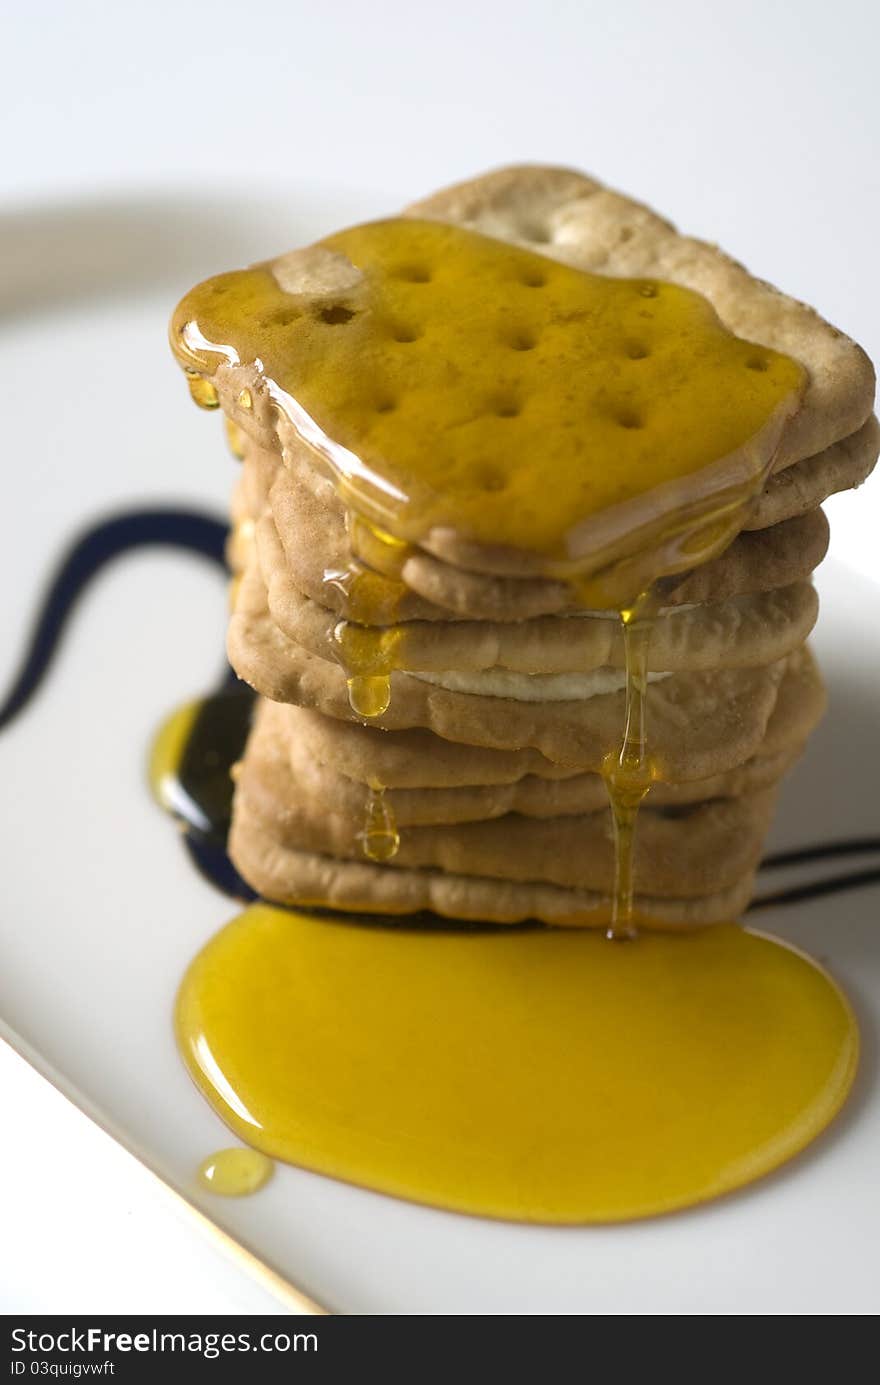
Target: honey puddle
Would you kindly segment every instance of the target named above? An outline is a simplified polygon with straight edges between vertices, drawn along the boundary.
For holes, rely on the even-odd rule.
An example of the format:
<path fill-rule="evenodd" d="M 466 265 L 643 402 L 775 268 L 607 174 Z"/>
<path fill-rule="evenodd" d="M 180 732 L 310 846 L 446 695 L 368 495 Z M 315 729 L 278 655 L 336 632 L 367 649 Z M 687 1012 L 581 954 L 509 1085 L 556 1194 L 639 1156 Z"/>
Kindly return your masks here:
<path fill-rule="evenodd" d="M 417 669 L 401 610 L 408 561 L 441 561 L 470 579 L 531 577 L 567 584 L 574 607 L 620 613 L 626 649 L 625 729 L 603 763 L 617 848 L 607 936 L 631 940 L 638 924 L 632 867 L 639 806 L 662 769 L 652 761 L 646 714 L 650 632 L 664 583 L 723 552 L 763 487 L 786 420 L 797 410 L 806 375 L 796 360 L 733 336 L 701 295 L 673 284 L 592 274 L 459 227 L 399 218 L 352 228 L 284 261 L 210 279 L 185 297 L 172 319 L 171 342 L 198 405 L 227 411 L 232 451 L 244 452 L 243 429 L 279 448 L 284 464 L 329 475 L 348 512 L 349 564 L 323 575 L 346 599 L 332 642 L 355 714 L 382 726 L 397 670 Z M 539 1222 L 604 1222 L 653 1215 L 717 1196 L 761 1176 L 804 1147 L 833 1117 L 851 1086 L 858 1034 L 846 1001 L 823 971 L 793 949 L 732 925 L 684 935 L 646 934 L 625 947 L 582 932 L 390 927 L 253 905 L 212 940 L 191 966 L 178 997 L 178 1037 L 186 1063 L 203 1092 L 238 1136 L 263 1153 L 385 1192 L 460 1211 Z M 385 790 L 377 783 L 365 794 L 362 850 L 373 862 L 391 862 L 400 840 Z"/>
<path fill-rule="evenodd" d="M 546 930 L 469 932 L 386 927 L 253 905 L 220 931 L 190 965 L 179 994 L 176 1021 L 180 1050 L 198 1087 L 238 1137 L 269 1156 L 392 1195 L 457 1211 L 530 1222 L 567 1223 L 614 1222 L 664 1213 L 721 1195 L 759 1178 L 805 1147 L 831 1120 L 847 1095 L 857 1063 L 857 1029 L 842 992 L 816 964 L 786 945 L 731 925 L 683 935 L 646 934 L 633 946 L 610 946 L 596 933 Z"/>

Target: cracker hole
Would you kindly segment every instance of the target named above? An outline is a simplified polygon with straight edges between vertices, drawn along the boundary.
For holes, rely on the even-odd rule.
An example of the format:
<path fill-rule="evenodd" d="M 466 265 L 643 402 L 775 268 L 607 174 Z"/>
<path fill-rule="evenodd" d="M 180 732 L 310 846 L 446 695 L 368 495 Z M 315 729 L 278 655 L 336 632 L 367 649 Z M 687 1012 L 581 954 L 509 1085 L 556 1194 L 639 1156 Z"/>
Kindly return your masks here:
<path fill-rule="evenodd" d="M 519 402 L 515 399 L 508 397 L 502 397 L 494 401 L 492 407 L 496 416 L 500 418 L 514 418 L 520 415 L 521 409 Z"/>
<path fill-rule="evenodd" d="M 547 282 L 546 276 L 540 270 L 528 270 L 522 274 L 520 281 L 523 285 L 530 288 L 537 288 L 544 287 Z"/>
<path fill-rule="evenodd" d="M 342 304 L 332 304 L 321 309 L 318 314 L 319 320 L 327 325 L 344 325 L 351 321 L 355 315 L 355 311 Z"/>
<path fill-rule="evenodd" d="M 644 427 L 644 420 L 641 414 L 637 410 L 630 408 L 624 408 L 617 411 L 615 417 L 618 424 L 625 429 L 630 430 L 637 430 Z"/>
<path fill-rule="evenodd" d="M 378 399 L 375 404 L 375 409 L 378 414 L 388 414 L 394 412 L 398 406 L 396 402 L 392 397 L 384 396 Z"/>
<path fill-rule="evenodd" d="M 301 310 L 291 307 L 287 307 L 275 312 L 264 324 L 268 326 L 288 326 L 301 317 Z"/>
<path fill-rule="evenodd" d="M 408 265 L 402 267 L 396 271 L 396 277 L 401 280 L 407 282 L 422 284 L 431 282 L 432 274 L 428 267 L 421 265 Z"/>
<path fill-rule="evenodd" d="M 512 333 L 507 340 L 507 343 L 512 350 L 520 352 L 530 351 L 536 347 L 537 340 L 534 334 L 524 331 Z"/>
<path fill-rule="evenodd" d="M 631 240 L 635 233 L 632 227 L 624 227 L 620 229 L 619 238 L 619 243 L 625 243 Z"/>
<path fill-rule="evenodd" d="M 422 334 L 418 329 L 407 327 L 397 327 L 391 330 L 392 339 L 397 342 L 403 344 L 409 344 L 417 341 Z"/>
<path fill-rule="evenodd" d="M 498 493 L 504 490 L 507 484 L 507 478 L 501 468 L 490 464 L 485 464 L 477 469 L 475 475 L 478 488 L 490 493 Z"/>
<path fill-rule="evenodd" d="M 631 360 L 640 360 L 648 358 L 651 353 L 649 347 L 644 343 L 632 341 L 626 344 L 625 351 L 626 357 Z"/>
<path fill-rule="evenodd" d="M 759 373 L 766 373 L 769 368 L 769 362 L 764 356 L 752 355 L 746 361 L 746 367 L 750 370 Z"/>

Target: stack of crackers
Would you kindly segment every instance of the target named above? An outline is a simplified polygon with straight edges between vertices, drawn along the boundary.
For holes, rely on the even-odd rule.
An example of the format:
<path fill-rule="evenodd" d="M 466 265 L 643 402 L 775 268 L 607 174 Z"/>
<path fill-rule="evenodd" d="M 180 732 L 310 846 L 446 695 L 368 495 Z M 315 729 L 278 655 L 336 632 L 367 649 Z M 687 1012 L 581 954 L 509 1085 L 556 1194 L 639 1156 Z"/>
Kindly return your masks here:
<path fill-rule="evenodd" d="M 344 575 L 351 567 L 350 519 L 337 482 L 311 447 L 290 431 L 280 438 L 276 414 L 257 370 L 240 364 L 213 377 L 244 465 L 234 500 L 230 557 L 237 576 L 228 648 L 235 671 L 260 693 L 252 735 L 237 775 L 230 853 L 239 871 L 266 899 L 398 915 L 422 910 L 465 920 L 602 926 L 608 922 L 615 849 L 602 764 L 621 737 L 624 717 L 624 646 L 615 612 L 581 610 L 569 584 L 536 574 L 528 562 L 499 571 L 476 564 L 467 543 L 411 548 L 399 574 L 404 589 L 393 618 L 406 628 L 407 669 L 392 673 L 390 702 L 383 714 L 367 720 L 353 711 L 339 654 L 339 623 L 353 617 Z M 825 693 L 806 641 L 818 613 L 812 575 L 829 542 L 822 500 L 865 479 L 879 452 L 871 365 L 856 345 L 804 306 L 754 278 L 716 248 L 682 236 L 648 209 L 573 171 L 518 167 L 487 175 L 410 207 L 405 215 L 455 223 L 595 273 L 671 281 L 700 291 L 735 334 L 798 359 L 808 374 L 800 408 L 786 426 L 764 488 L 728 548 L 669 587 L 652 636 L 648 706 L 651 756 L 658 776 L 640 814 L 636 848 L 636 911 L 642 923 L 685 926 L 734 918 L 747 906 L 781 777 L 798 757 L 824 709 Z M 400 845 L 381 862 L 364 857 L 364 816 L 378 791 Z M 290 269 L 278 260 L 279 282 Z"/>

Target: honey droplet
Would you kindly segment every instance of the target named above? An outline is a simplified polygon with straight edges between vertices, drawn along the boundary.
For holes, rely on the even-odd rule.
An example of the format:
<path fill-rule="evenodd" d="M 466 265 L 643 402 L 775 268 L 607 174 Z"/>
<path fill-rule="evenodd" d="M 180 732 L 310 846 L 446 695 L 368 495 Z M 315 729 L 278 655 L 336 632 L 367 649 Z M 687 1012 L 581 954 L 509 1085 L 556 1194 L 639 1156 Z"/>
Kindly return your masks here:
<path fill-rule="evenodd" d="M 268 1156 L 254 1149 L 243 1147 L 228 1147 L 208 1156 L 200 1165 L 197 1172 L 198 1180 L 203 1187 L 216 1194 L 228 1197 L 246 1196 L 256 1192 L 268 1182 L 274 1171 L 274 1163 Z"/>
<path fill-rule="evenodd" d="M 359 837 L 362 844 L 364 854 L 369 860 L 379 863 L 387 862 L 395 856 L 399 848 L 400 840 L 393 809 L 385 797 L 385 788 L 379 784 L 369 788 L 366 806 L 364 828 Z"/>
<path fill-rule="evenodd" d="M 367 718 L 374 718 L 382 715 L 389 707 L 391 696 L 391 683 L 389 675 L 356 676 L 348 678 L 347 683 L 350 706 L 357 715 Z"/>
<path fill-rule="evenodd" d="M 226 435 L 228 444 L 233 455 L 239 460 L 243 460 L 245 453 L 245 435 L 239 426 L 231 419 L 227 417 L 224 421 Z"/>
<path fill-rule="evenodd" d="M 219 396 L 214 384 L 196 372 L 186 371 L 189 388 L 192 399 L 199 407 L 208 410 L 213 410 L 219 407 Z"/>
<path fill-rule="evenodd" d="M 253 409 L 253 396 L 249 388 L 244 388 L 238 393 L 237 402 L 239 407 L 248 412 Z"/>

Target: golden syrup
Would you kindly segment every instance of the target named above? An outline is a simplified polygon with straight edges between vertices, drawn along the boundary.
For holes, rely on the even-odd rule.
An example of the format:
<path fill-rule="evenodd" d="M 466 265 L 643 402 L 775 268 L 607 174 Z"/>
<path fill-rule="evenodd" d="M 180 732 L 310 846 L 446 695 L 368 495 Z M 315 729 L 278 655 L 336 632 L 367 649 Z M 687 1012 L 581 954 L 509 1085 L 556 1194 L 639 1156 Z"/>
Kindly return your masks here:
<path fill-rule="evenodd" d="M 394 624 L 406 588 L 400 574 L 409 552 L 409 546 L 378 530 L 353 513 L 348 516 L 348 531 L 352 557 L 344 573 L 325 573 L 325 581 L 331 581 L 345 593 L 350 619 L 338 622 L 335 632 L 335 653 L 346 672 L 350 705 L 356 714 L 369 719 L 381 716 L 391 703 L 391 673 L 403 664 L 400 659 L 405 633 L 403 626 Z"/>
<path fill-rule="evenodd" d="M 245 455 L 245 437 L 240 427 L 230 417 L 224 417 L 224 426 L 228 445 L 234 457 L 238 460 L 243 460 Z"/>
<path fill-rule="evenodd" d="M 181 796 L 180 781 L 180 770 L 201 705 L 201 700 L 194 699 L 180 706 L 162 722 L 151 743 L 148 764 L 148 779 L 153 798 L 166 811 L 176 816 L 178 811 L 177 805 Z"/>
<path fill-rule="evenodd" d="M 218 1151 L 205 1159 L 197 1169 L 197 1178 L 201 1185 L 210 1191 L 221 1196 L 234 1197 L 250 1195 L 262 1188 L 270 1179 L 274 1171 L 273 1161 L 263 1153 L 251 1147 L 230 1147 Z"/>
<path fill-rule="evenodd" d="M 206 410 L 213 410 L 219 407 L 219 394 L 214 384 L 194 371 L 186 371 L 191 398 L 199 407 Z"/>
<path fill-rule="evenodd" d="M 389 708 L 391 695 L 391 684 L 389 675 L 356 675 L 347 678 L 347 688 L 350 707 L 356 714 L 366 719 L 372 719 L 380 716 Z"/>
<path fill-rule="evenodd" d="M 153 740 L 148 763 L 148 778 L 153 797 L 160 806 L 178 820 L 194 836 L 224 845 L 231 815 L 232 795 L 231 767 L 243 753 L 252 718 L 253 694 L 246 686 L 185 703 L 163 721 Z"/>
<path fill-rule="evenodd" d="M 396 219 L 359 226 L 330 237 L 306 254 L 345 269 L 344 286 L 334 293 L 323 279 L 302 279 L 303 292 L 285 291 L 270 264 L 214 278 L 190 291 L 174 314 L 170 341 L 183 367 L 210 376 L 223 364 L 254 366 L 282 415 L 335 479 L 351 510 L 394 539 L 419 544 L 434 532 L 452 531 L 476 546 L 536 556 L 546 574 L 575 577 L 628 554 L 654 555 L 672 524 L 688 514 L 695 522 L 708 499 L 750 488 L 765 469 L 786 418 L 796 409 L 806 376 L 797 361 L 730 334 L 702 295 L 674 284 L 595 275 L 460 227 L 415 219 Z M 687 563 L 666 552 L 656 572 L 682 570 Z M 618 605 L 649 585 L 643 579 Z"/>
<path fill-rule="evenodd" d="M 189 1071 L 210 1103 L 237 1136 L 264 1154 L 396 1196 L 467 1213 L 546 1223 L 613 1222 L 654 1215 L 716 1197 L 757 1179 L 801 1150 L 830 1122 L 849 1091 L 857 1061 L 857 1029 L 840 990 L 816 964 L 786 945 L 731 925 L 685 934 L 646 934 L 632 947 L 613 947 L 589 930 L 420 931 L 254 905 L 217 934 L 191 964 L 178 995 L 176 1021 L 179 1044 Z"/>
<path fill-rule="evenodd" d="M 634 905 L 634 853 L 636 828 L 639 809 L 655 777 L 648 750 L 647 704 L 649 651 L 653 617 L 659 602 L 653 592 L 643 594 L 634 605 L 620 612 L 624 639 L 625 661 L 625 724 L 620 748 L 606 755 L 603 770 L 611 811 L 615 850 L 610 924 L 606 934 L 609 939 L 626 940 L 635 936 L 636 924 Z"/>
<path fill-rule="evenodd" d="M 339 660 L 346 671 L 350 705 L 357 714 L 367 718 L 379 717 L 389 706 L 391 694 L 391 674 L 394 668 L 400 666 L 395 662 L 403 636 L 400 627 L 367 626 L 349 621 L 340 621 L 334 633 Z"/>
<path fill-rule="evenodd" d="M 364 856 L 373 862 L 382 863 L 391 860 L 397 853 L 400 841 L 393 808 L 387 800 L 385 787 L 378 784 L 369 785 L 365 813 L 364 827 L 360 835 Z"/>

